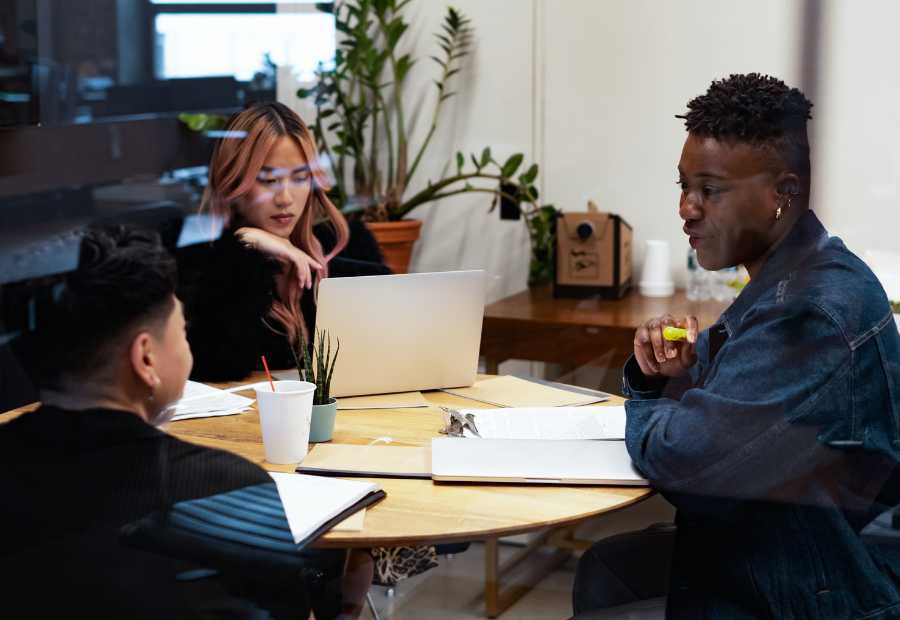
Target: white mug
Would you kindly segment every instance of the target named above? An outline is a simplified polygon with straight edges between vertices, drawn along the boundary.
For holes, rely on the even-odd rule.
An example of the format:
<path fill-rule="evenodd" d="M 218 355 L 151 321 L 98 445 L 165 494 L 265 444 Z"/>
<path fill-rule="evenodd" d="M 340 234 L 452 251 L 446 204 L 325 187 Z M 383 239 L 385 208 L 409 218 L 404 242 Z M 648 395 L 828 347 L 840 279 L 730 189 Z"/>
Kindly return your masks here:
<path fill-rule="evenodd" d="M 313 398 L 316 387 L 313 383 L 302 381 L 274 381 L 275 392 L 267 382 L 255 386 L 256 395 L 266 460 L 275 464 L 288 464 L 301 462 L 307 455 Z"/>

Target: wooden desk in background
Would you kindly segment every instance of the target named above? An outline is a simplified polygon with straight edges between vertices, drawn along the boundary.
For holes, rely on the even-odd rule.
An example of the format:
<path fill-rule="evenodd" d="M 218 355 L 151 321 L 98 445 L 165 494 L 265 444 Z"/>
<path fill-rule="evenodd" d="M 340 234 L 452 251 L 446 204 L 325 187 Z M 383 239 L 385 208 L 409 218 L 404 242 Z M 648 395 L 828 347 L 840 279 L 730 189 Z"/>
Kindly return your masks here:
<path fill-rule="evenodd" d="M 548 572 L 565 561 L 579 544 L 571 538 L 575 526 L 591 517 L 626 507 L 650 496 L 652 492 L 648 487 L 612 487 L 479 484 L 434 484 L 430 479 L 373 479 L 387 492 L 387 497 L 366 511 L 364 530 L 329 532 L 316 542 L 319 547 L 361 548 L 485 540 L 486 567 L 485 600 L 487 616 L 496 617 L 532 588 Z M 488 405 L 437 391 L 424 393 L 431 406 L 427 408 L 386 410 L 338 410 L 333 443 L 365 445 L 388 437 L 394 446 L 430 446 L 431 439 L 439 435 L 443 420 L 438 405 L 460 408 L 484 408 Z M 254 405 L 251 411 L 238 415 L 184 420 L 169 423 L 165 430 L 186 441 L 238 454 L 270 471 L 294 472 L 294 465 L 274 465 L 265 461 L 258 414 Z M 500 581 L 536 549 L 549 543 L 559 547 L 548 560 L 524 577 L 525 583 L 501 589 Z M 529 546 L 501 565 L 499 561 L 498 537 L 532 532 L 542 532 Z M 30 405 L 1 415 L 0 424 L 37 407 Z M 264 380 L 264 375 L 257 374 L 240 383 Z M 622 400 L 615 397 L 603 405 L 622 404 Z"/>
<path fill-rule="evenodd" d="M 632 351 L 634 332 L 647 319 L 669 313 L 676 317 L 696 315 L 703 330 L 713 324 L 729 303 L 713 301 L 694 302 L 687 299 L 683 290 L 668 298 L 651 298 L 642 296 L 634 290 L 620 300 L 580 299 L 554 299 L 550 285 L 524 291 L 488 305 L 485 310 L 480 354 L 486 359 L 486 372 L 497 375 L 499 363 L 511 359 L 541 361 L 559 364 L 568 370 L 587 365 L 612 351 L 609 367 L 622 367 Z"/>

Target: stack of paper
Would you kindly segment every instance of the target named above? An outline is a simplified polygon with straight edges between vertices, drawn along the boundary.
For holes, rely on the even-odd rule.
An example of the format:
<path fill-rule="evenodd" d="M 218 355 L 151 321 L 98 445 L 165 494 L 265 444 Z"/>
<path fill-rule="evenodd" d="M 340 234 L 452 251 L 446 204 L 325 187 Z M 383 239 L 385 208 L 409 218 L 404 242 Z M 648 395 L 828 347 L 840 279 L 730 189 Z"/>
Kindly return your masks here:
<path fill-rule="evenodd" d="M 310 542 L 333 527 L 368 505 L 384 497 L 384 493 L 376 483 L 295 474 L 274 472 L 270 474 L 276 484 L 288 523 L 295 543 Z"/>
<path fill-rule="evenodd" d="M 228 391 L 215 388 L 198 382 L 188 381 L 181 399 L 174 405 L 175 413 L 172 419 L 174 421 L 193 418 L 232 415 L 246 411 L 254 403 L 254 399 L 244 397 Z"/>
<path fill-rule="evenodd" d="M 578 393 L 541 384 L 510 376 L 502 376 L 478 381 L 471 387 L 446 389 L 444 391 L 451 394 L 501 407 L 556 407 L 586 405 L 603 401 L 609 397 L 601 395 Z"/>
<path fill-rule="evenodd" d="M 429 403 L 420 392 L 406 392 L 400 393 L 350 397 L 341 397 L 337 399 L 337 410 L 395 409 L 412 408 L 421 408 L 428 407 Z"/>
<path fill-rule="evenodd" d="M 624 406 L 605 406 L 599 407 L 510 408 L 500 409 L 482 409 L 460 410 L 464 414 L 471 414 L 474 418 L 476 428 L 482 439 L 582 440 L 624 440 L 626 418 Z M 467 428 L 464 432 L 466 437 L 474 437 Z"/>
<path fill-rule="evenodd" d="M 561 441 L 488 439 L 472 441 L 446 437 L 432 439 L 432 471 L 434 480 L 452 482 L 491 482 L 525 484 L 648 485 L 646 481 L 633 465 L 625 443 L 621 441 Z"/>

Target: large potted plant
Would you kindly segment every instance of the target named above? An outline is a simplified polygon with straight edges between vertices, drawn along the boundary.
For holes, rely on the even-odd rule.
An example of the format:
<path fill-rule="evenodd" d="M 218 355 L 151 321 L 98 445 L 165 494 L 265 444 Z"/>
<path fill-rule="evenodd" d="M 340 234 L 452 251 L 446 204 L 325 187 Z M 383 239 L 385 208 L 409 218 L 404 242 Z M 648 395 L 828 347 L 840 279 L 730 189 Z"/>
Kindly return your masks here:
<path fill-rule="evenodd" d="M 461 61 L 468 54 L 472 31 L 468 17 L 450 7 L 436 36 L 437 51 L 430 59 L 437 75 L 429 87 L 437 90 L 427 133 L 420 143 L 411 145 L 412 124 L 407 117 L 405 106 L 407 79 L 418 60 L 403 52 L 404 35 L 410 27 L 402 12 L 411 0 L 338 0 L 321 8 L 333 12 L 340 39 L 333 66 L 320 67 L 314 87 L 297 90 L 299 98 L 312 98 L 318 114 L 312 126 L 321 154 L 331 161 L 335 179 L 332 198 L 348 215 L 361 217 L 379 241 L 389 266 L 397 273 L 406 273 L 413 242 L 418 238 L 421 222 L 406 218 L 415 208 L 423 204 L 468 193 L 484 193 L 492 195 L 492 209 L 502 197 L 521 208 L 528 221 L 540 212 L 534 183 L 539 171 L 535 163 L 523 170 L 523 154 L 514 154 L 501 163 L 493 159 L 490 148 L 468 158 L 457 152 L 454 169 L 414 193 L 408 191 L 420 168 L 438 125 L 445 102 L 454 95 L 452 88 L 454 77 L 462 70 Z"/>

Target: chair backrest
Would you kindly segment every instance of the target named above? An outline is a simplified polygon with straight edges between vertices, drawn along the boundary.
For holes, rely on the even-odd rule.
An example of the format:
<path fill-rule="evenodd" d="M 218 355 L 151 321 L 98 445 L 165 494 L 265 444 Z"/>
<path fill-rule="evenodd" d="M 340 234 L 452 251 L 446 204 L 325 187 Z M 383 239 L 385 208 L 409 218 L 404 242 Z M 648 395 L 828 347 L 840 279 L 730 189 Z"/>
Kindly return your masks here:
<path fill-rule="evenodd" d="M 183 209 L 170 202 L 159 202 L 133 206 L 97 219 L 92 222 L 93 226 L 123 225 L 139 229 L 143 229 L 156 231 L 160 236 L 163 244 L 170 252 L 174 252 L 184 223 L 185 215 Z"/>

